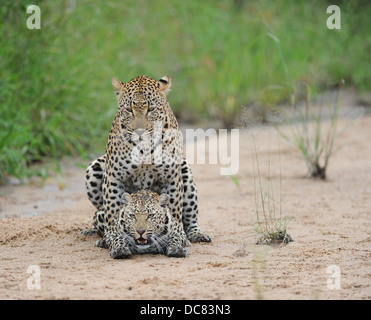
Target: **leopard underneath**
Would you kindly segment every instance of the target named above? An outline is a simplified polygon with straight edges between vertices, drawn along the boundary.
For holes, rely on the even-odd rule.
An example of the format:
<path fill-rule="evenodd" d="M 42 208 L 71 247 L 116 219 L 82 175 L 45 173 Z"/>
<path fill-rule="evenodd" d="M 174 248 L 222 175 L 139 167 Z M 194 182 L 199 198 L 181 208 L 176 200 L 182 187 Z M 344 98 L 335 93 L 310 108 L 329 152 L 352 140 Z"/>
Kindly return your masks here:
<path fill-rule="evenodd" d="M 110 254 L 113 259 L 122 259 L 129 258 L 134 254 L 163 254 L 172 257 L 186 257 L 188 252 L 185 247 L 190 245 L 182 226 L 172 216 L 168 207 L 169 197 L 167 194 L 158 194 L 148 190 L 143 190 L 130 194 L 125 192 L 122 196 L 122 204 L 118 215 L 114 221 L 113 226 L 108 232 L 106 232 L 103 239 L 97 241 L 96 246 L 110 249 Z"/>

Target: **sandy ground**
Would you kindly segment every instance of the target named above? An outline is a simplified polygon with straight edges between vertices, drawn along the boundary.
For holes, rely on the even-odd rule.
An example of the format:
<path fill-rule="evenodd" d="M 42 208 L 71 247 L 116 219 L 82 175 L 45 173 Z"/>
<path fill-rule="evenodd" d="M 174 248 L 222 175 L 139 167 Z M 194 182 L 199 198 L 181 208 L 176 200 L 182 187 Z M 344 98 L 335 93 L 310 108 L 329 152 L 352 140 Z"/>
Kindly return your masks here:
<path fill-rule="evenodd" d="M 283 246 L 256 245 L 257 236 L 251 231 L 256 222 L 251 144 L 253 133 L 262 169 L 271 158 L 271 175 L 275 192 L 275 199 L 279 198 L 279 185 L 278 147 L 274 134 L 268 139 L 269 129 L 262 128 L 240 133 L 238 187 L 230 177 L 220 175 L 220 165 L 193 165 L 193 174 L 199 190 L 200 227 L 214 239 L 212 243 L 193 244 L 189 249 L 189 257 L 180 259 L 157 255 L 134 256 L 131 260 L 112 260 L 107 250 L 94 247 L 97 236 L 87 237 L 80 234 L 81 230 L 90 227 L 94 210 L 84 194 L 84 170 L 68 165 L 63 168 L 65 190 L 59 190 L 56 179 L 48 179 L 43 189 L 37 181 L 29 185 L 0 187 L 0 195 L 0 299 L 258 299 L 371 299 L 371 115 L 355 121 L 336 141 L 336 147 L 341 147 L 331 160 L 328 172 L 329 180 L 325 182 L 304 178 L 306 171 L 305 164 L 293 147 L 281 138 L 282 185 L 283 189 L 283 216 L 291 216 L 287 231 L 295 241 Z M 33 278 L 32 265 L 40 269 L 40 288 L 35 288 Z M 341 120 L 339 128 L 346 126 L 348 120 Z M 263 182 L 267 174 L 261 173 Z"/>

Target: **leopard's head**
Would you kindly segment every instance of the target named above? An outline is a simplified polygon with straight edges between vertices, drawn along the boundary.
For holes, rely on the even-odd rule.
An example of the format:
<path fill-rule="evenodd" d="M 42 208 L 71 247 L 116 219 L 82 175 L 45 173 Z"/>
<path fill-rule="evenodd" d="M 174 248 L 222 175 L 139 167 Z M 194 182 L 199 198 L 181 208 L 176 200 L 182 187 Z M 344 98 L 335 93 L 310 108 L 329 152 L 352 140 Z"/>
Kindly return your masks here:
<path fill-rule="evenodd" d="M 120 210 L 119 223 L 123 225 L 125 233 L 133 238 L 134 241 L 137 246 L 146 246 L 150 245 L 154 242 L 160 241 L 162 235 L 168 231 L 170 220 L 170 211 L 168 207 L 169 200 L 169 196 L 165 194 L 158 195 L 157 193 L 147 190 L 142 190 L 132 194 L 126 193 L 122 194 L 122 206 Z"/>
<path fill-rule="evenodd" d="M 171 84 L 171 78 L 167 75 L 158 80 L 142 75 L 135 78 L 126 83 L 120 82 L 117 78 L 112 79 L 112 83 L 118 103 L 118 113 L 120 120 L 121 129 L 132 137 L 136 136 L 139 140 L 144 139 L 146 135 L 152 135 L 156 123 L 162 126 L 166 116 L 167 94 L 170 90 Z"/>

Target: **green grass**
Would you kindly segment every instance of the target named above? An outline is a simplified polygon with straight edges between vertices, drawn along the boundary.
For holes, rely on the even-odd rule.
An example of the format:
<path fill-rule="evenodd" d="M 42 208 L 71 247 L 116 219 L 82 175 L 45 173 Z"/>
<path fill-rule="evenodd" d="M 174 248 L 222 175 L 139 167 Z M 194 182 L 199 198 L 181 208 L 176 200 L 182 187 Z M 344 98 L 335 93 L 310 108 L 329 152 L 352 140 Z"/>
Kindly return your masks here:
<path fill-rule="evenodd" d="M 159 79 L 164 73 L 172 76 L 173 86 L 169 99 L 178 119 L 196 122 L 208 119 L 221 119 L 226 127 L 231 126 L 243 107 L 254 105 L 270 108 L 287 99 L 298 81 L 310 83 L 319 90 L 343 77 L 349 85 L 365 91 L 370 89 L 370 60 L 367 55 L 371 48 L 370 21 L 370 6 L 362 1 L 340 2 L 342 30 L 330 30 L 326 29 L 326 8 L 333 2 L 283 1 L 180 0 L 172 1 L 159 0 L 153 1 L 136 0 L 116 1 L 31 1 L 41 8 L 41 30 L 27 30 L 26 25 L 28 0 L 6 0 L 0 4 L 0 71 L 0 181 L 9 173 L 21 178 L 31 174 L 28 168 L 30 163 L 49 157 L 57 159 L 66 154 L 85 155 L 91 151 L 102 153 L 116 105 L 110 81 L 114 76 L 125 82 L 142 73 Z"/>

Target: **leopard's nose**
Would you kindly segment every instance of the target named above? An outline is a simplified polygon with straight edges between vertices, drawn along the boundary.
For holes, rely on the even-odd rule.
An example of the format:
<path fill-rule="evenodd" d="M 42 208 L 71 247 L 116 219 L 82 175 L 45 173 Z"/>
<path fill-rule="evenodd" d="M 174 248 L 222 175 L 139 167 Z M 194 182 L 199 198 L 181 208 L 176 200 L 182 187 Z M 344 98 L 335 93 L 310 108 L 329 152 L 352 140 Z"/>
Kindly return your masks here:
<path fill-rule="evenodd" d="M 143 235 L 145 231 L 144 229 L 138 229 L 136 230 L 139 235 Z"/>
<path fill-rule="evenodd" d="M 143 135 L 146 130 L 147 129 L 135 129 L 135 133 L 140 137 Z"/>

